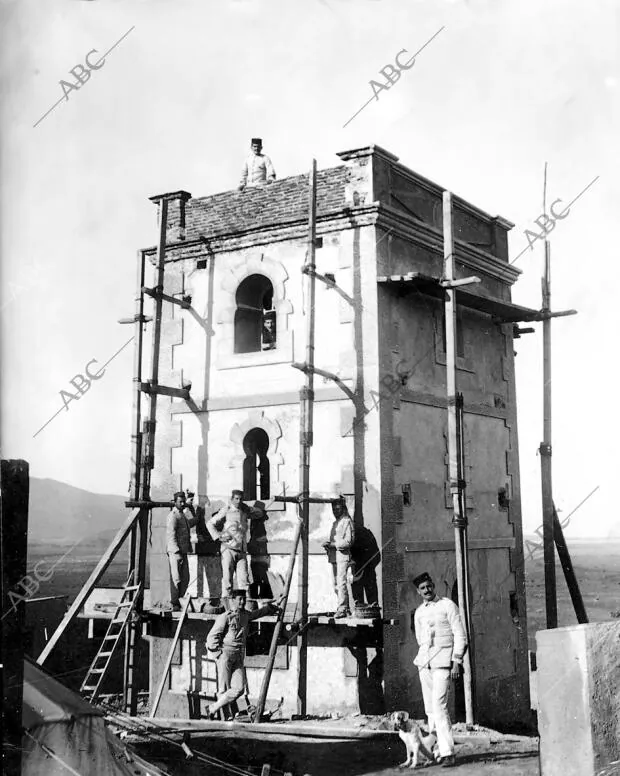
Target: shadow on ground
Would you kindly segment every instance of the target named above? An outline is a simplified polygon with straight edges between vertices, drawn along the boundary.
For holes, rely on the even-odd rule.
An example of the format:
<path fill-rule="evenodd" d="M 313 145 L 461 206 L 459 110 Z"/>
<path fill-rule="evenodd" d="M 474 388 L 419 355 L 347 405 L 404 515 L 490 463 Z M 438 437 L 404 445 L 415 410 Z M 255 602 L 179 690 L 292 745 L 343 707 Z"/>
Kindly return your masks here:
<path fill-rule="evenodd" d="M 193 735 L 190 744 L 192 750 L 217 758 L 248 773 L 260 774 L 262 766 L 267 763 L 271 765 L 273 776 L 280 776 L 284 772 L 290 772 L 296 776 L 394 776 L 408 772 L 397 767 L 405 758 L 405 747 L 396 737 L 387 739 L 335 740 L 316 739 L 292 740 L 288 737 L 250 739 L 237 736 L 232 732 L 225 739 L 212 734 Z M 507 776 L 539 776 L 538 757 L 537 752 L 524 752 L 515 745 L 515 751 L 481 752 L 467 751 L 469 747 L 457 747 L 457 767 L 445 771 L 439 768 L 423 769 L 425 773 L 446 773 L 490 776 L 497 773 Z M 195 760 L 186 760 L 181 750 L 168 744 L 151 743 L 136 747 L 142 755 L 174 776 L 203 776 L 222 773 L 222 766 L 209 765 Z"/>

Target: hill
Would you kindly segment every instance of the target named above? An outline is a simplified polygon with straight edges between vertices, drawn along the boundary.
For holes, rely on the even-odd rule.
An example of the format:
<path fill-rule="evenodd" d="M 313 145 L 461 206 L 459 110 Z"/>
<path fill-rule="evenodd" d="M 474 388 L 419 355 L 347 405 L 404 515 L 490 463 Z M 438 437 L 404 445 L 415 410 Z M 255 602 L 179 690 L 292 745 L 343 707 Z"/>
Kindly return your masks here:
<path fill-rule="evenodd" d="M 60 543 L 66 545 L 82 539 L 81 544 L 98 546 L 102 544 L 107 544 L 124 520 L 128 512 L 124 504 L 126 496 L 97 494 L 51 479 L 42 479 L 31 477 L 30 481 L 28 545 L 39 544 Z"/>

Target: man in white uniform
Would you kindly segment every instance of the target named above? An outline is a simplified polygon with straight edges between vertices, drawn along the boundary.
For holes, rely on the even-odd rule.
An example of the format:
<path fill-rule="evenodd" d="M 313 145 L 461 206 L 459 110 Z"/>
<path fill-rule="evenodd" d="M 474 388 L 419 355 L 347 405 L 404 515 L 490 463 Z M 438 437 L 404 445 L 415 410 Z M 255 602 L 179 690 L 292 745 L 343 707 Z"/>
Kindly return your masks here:
<path fill-rule="evenodd" d="M 425 572 L 414 578 L 413 582 L 423 600 L 422 605 L 416 609 L 414 617 L 415 635 L 420 649 L 413 663 L 418 666 L 425 708 L 430 732 L 436 732 L 439 752 L 439 762 L 445 767 L 455 766 L 454 744 L 448 706 L 451 680 L 457 679 L 461 673 L 463 657 L 467 646 L 467 639 L 458 608 L 452 600 L 437 596 L 431 576 Z"/>
<path fill-rule="evenodd" d="M 276 173 L 270 158 L 266 155 L 262 153 L 262 140 L 259 138 L 252 138 L 251 143 L 251 153 L 245 160 L 242 171 L 241 180 L 238 189 L 243 190 L 248 186 L 256 186 L 266 183 L 272 183 L 276 178 Z"/>

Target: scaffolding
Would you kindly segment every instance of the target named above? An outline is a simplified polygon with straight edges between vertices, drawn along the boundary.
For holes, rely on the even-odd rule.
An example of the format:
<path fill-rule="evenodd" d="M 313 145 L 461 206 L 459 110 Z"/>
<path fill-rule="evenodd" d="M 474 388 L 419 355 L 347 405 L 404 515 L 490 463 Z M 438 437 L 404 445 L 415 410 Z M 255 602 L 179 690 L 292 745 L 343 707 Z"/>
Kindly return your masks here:
<path fill-rule="evenodd" d="M 134 676 L 135 666 L 141 658 L 140 631 L 145 618 L 144 592 L 151 509 L 172 507 L 170 502 L 151 500 L 151 475 L 154 465 L 157 406 L 158 395 L 190 401 L 190 388 L 160 385 L 159 372 L 163 303 L 174 304 L 185 310 L 191 309 L 190 297 L 177 298 L 164 293 L 168 202 L 176 193 L 151 198 L 159 207 L 159 236 L 156 259 L 156 284 L 152 289 L 145 286 L 146 255 L 138 252 L 135 315 L 119 322 L 135 326 L 133 406 L 131 497 L 125 504 L 131 511 L 37 660 L 43 664 L 67 628 L 71 624 L 125 541 L 129 539 L 128 584 L 135 586 L 134 616 L 126 625 L 123 696 L 125 713 L 136 716 L 138 695 Z M 444 301 L 449 478 L 459 607 L 470 647 L 465 656 L 464 690 L 467 725 L 475 721 L 474 662 L 474 636 L 471 619 L 468 549 L 468 525 L 465 496 L 463 422 L 463 396 L 457 392 L 457 303 L 489 314 L 497 324 L 543 320 L 545 328 L 545 377 L 549 376 L 550 318 L 575 312 L 550 313 L 548 249 L 542 310 L 538 311 L 472 293 L 465 287 L 480 282 L 479 277 L 455 278 L 451 192 L 443 192 L 444 255 L 443 277 L 437 278 L 414 272 L 405 275 L 377 277 L 377 282 L 412 289 Z M 302 716 L 307 712 L 308 596 L 309 504 L 338 502 L 342 494 L 324 498 L 310 496 L 310 456 L 313 440 L 314 374 L 320 375 L 338 385 L 347 399 L 356 400 L 352 391 L 336 375 L 314 366 L 315 316 L 315 284 L 317 279 L 333 288 L 333 277 L 318 274 L 315 261 L 317 184 L 316 161 L 312 160 L 309 182 L 309 209 L 307 251 L 302 270 L 306 308 L 306 361 L 290 365 L 304 374 L 305 382 L 300 391 L 299 494 L 278 496 L 273 500 L 297 505 L 299 514 L 290 554 L 281 606 L 275 625 L 254 719 L 261 722 L 297 559 L 298 565 L 299 628 L 297 632 L 297 713 Z M 545 540 L 545 570 L 547 586 L 548 621 L 553 623 L 554 613 L 550 596 L 555 597 L 555 583 L 549 562 L 549 526 L 563 560 L 572 595 L 577 584 L 550 495 L 550 400 L 545 392 L 545 441 L 541 447 Z M 143 381 L 144 327 L 153 321 L 150 380 Z M 154 317 L 144 315 L 145 295 L 154 300 Z M 147 401 L 146 417 L 143 421 L 143 394 Z M 515 335 L 532 331 L 515 328 Z M 163 677 L 155 700 L 161 697 Z"/>

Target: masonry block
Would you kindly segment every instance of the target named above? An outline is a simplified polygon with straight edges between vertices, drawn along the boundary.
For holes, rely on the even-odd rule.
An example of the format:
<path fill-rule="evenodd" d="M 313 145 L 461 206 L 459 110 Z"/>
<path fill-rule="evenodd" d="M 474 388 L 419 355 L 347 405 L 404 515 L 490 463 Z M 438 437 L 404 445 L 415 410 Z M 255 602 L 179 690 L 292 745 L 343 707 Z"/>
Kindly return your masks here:
<path fill-rule="evenodd" d="M 620 760 L 620 621 L 581 625 L 542 631 L 536 634 L 541 776 L 598 776 L 605 773 L 613 773 L 605 768 Z"/>

